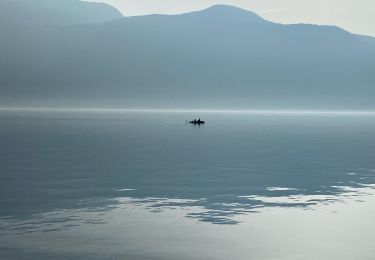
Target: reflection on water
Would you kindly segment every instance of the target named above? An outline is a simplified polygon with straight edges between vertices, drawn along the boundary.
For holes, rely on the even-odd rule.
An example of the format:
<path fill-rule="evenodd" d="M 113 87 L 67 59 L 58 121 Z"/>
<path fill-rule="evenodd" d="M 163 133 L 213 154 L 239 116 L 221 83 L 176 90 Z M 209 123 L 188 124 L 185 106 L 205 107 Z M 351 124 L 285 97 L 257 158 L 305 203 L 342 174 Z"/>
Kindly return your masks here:
<path fill-rule="evenodd" d="M 186 124 L 185 120 L 199 116 L 190 114 L 154 114 L 142 113 L 96 114 L 35 112 L 31 113 L 2 112 L 0 116 L 0 236 L 21 240 L 24 236 L 35 234 L 65 234 L 79 229 L 84 234 L 92 229 L 123 225 L 130 229 L 131 224 L 125 218 L 141 210 L 151 213 L 154 217 L 144 217 L 143 221 L 152 223 L 152 228 L 158 226 L 153 221 L 159 214 L 170 213 L 169 224 L 181 218 L 190 221 L 186 228 L 205 223 L 213 226 L 211 232 L 219 232 L 223 226 L 233 227 L 241 226 L 270 210 L 289 209 L 311 212 L 323 206 L 336 205 L 340 203 L 360 203 L 373 194 L 375 179 L 375 120 L 370 116 L 327 117 L 230 115 L 204 114 L 207 125 L 199 127 Z M 7 258 L 12 258 L 11 249 L 6 249 Z M 162 253 L 159 259 L 167 259 L 171 256 Z M 134 238 L 122 235 L 121 239 L 128 241 Z M 113 221 L 120 214 L 122 220 Z M 341 213 L 334 208 L 330 212 Z M 141 227 L 137 226 L 137 232 L 141 232 Z"/>
<path fill-rule="evenodd" d="M 110 202 L 108 201 L 106 206 L 93 208 L 84 208 L 72 210 L 57 210 L 45 213 L 33 215 L 29 219 L 21 220 L 16 220 L 11 217 L 2 217 L 2 225 L 0 229 L 0 234 L 4 235 L 9 233 L 24 234 L 35 232 L 46 232 L 61 231 L 82 225 L 89 224 L 108 224 L 108 215 L 117 210 L 122 210 L 137 207 L 155 213 L 166 211 L 185 209 L 185 217 L 215 224 L 240 224 L 240 221 L 236 218 L 240 215 L 247 215 L 251 213 L 261 213 L 264 209 L 288 207 L 298 208 L 308 210 L 314 210 L 318 207 L 325 205 L 334 205 L 334 203 L 341 203 L 364 202 L 364 198 L 375 194 L 375 185 L 355 185 L 358 187 L 339 186 L 331 187 L 339 192 L 332 195 L 313 195 L 280 193 L 267 196 L 260 196 L 256 195 L 242 196 L 227 202 L 218 202 L 209 206 L 208 208 L 206 199 L 196 200 L 161 198 L 152 197 L 146 198 L 122 197 L 117 198 Z M 287 188 L 277 188 L 277 191 L 285 191 Z"/>

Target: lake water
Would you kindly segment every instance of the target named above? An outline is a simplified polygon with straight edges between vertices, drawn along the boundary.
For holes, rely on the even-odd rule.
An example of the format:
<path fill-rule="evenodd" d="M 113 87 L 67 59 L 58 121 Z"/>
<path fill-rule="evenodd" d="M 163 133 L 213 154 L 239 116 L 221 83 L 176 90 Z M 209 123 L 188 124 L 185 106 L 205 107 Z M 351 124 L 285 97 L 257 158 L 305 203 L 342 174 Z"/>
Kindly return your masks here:
<path fill-rule="evenodd" d="M 305 259 L 374 259 L 375 224 L 375 115 L 333 115 L 226 113 L 183 113 L 38 111 L 26 112 L 21 111 L 0 111 L 0 259 L 203 259 Z M 208 123 L 199 127 L 184 122 L 195 117 L 200 117 Z"/>

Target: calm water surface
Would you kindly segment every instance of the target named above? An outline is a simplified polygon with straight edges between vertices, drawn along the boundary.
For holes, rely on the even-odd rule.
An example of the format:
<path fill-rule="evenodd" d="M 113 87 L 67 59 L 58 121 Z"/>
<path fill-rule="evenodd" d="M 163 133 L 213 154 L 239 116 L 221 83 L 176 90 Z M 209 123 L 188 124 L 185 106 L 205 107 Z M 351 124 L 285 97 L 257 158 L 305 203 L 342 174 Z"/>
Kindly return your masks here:
<path fill-rule="evenodd" d="M 1 111 L 0 116 L 0 259 L 286 259 L 374 259 L 375 228 L 373 221 L 375 214 L 375 116 L 323 116 L 261 115 L 249 114 L 135 113 L 43 112 Z M 208 123 L 200 127 L 187 124 L 184 121 L 199 116 Z"/>

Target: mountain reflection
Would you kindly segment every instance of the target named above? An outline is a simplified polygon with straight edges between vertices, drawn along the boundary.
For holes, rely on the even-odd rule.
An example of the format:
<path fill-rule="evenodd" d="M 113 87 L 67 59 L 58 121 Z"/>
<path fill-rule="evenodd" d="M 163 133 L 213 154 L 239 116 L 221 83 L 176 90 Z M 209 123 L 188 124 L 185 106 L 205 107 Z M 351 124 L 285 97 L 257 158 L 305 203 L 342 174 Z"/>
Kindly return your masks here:
<path fill-rule="evenodd" d="M 325 205 L 359 197 L 372 194 L 363 191 L 363 188 L 374 189 L 375 176 L 374 171 L 362 169 L 361 174 L 357 174 L 357 179 L 342 181 L 338 181 L 338 186 L 329 186 L 321 185 L 318 187 L 302 187 L 299 189 L 295 188 L 271 187 L 252 195 L 227 194 L 225 195 L 219 192 L 226 189 L 224 188 L 217 190 L 217 194 L 212 196 L 193 200 L 176 198 L 172 199 L 168 198 L 141 198 L 123 196 L 118 201 L 122 204 L 133 204 L 143 207 L 152 212 L 159 212 L 165 210 L 180 208 L 197 208 L 202 209 L 197 212 L 188 213 L 186 217 L 193 218 L 205 222 L 209 222 L 215 224 L 239 224 L 239 222 L 233 219 L 236 215 L 256 213 L 261 212 L 263 208 L 276 207 L 293 207 L 305 209 L 314 209 L 314 206 Z M 367 180 L 365 185 L 364 180 Z"/>

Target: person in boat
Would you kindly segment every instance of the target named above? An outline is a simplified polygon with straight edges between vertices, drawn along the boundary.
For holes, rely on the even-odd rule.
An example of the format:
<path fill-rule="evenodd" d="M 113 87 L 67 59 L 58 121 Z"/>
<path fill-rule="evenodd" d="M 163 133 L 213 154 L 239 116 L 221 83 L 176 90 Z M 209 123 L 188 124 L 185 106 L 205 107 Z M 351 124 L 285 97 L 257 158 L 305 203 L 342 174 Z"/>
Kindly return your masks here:
<path fill-rule="evenodd" d="M 197 121 L 197 119 L 193 119 L 195 120 L 189 122 L 189 123 L 194 124 L 200 124 L 198 125 L 206 123 L 199 118 Z"/>

